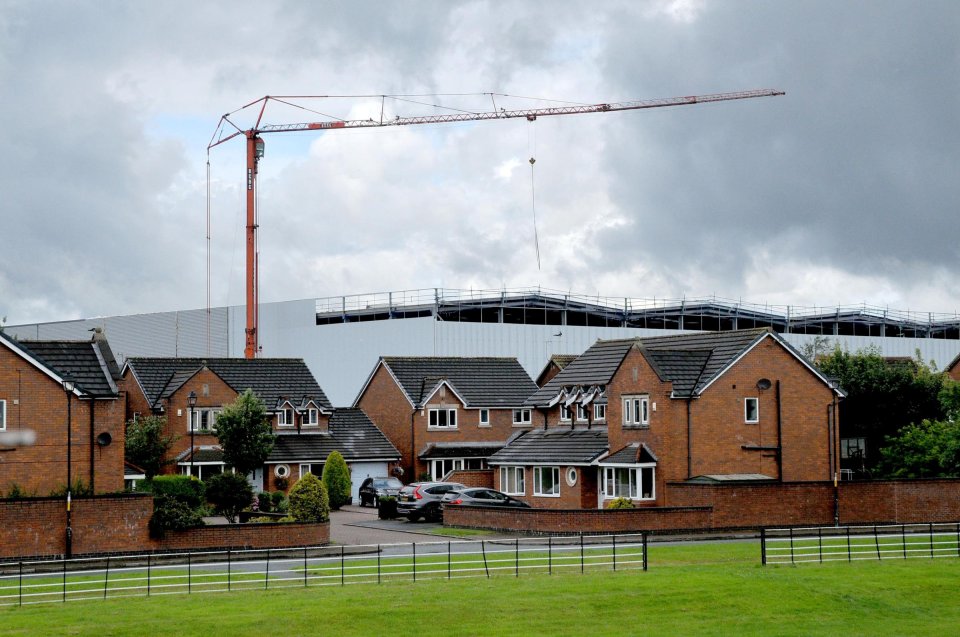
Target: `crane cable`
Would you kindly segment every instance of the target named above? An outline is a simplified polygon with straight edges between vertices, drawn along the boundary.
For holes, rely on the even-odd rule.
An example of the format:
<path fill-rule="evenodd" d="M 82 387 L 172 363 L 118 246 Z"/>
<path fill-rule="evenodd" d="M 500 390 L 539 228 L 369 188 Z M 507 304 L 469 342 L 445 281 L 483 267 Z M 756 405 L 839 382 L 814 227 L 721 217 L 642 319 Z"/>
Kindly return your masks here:
<path fill-rule="evenodd" d="M 541 263 L 536 213 L 535 182 L 534 166 L 536 162 L 535 155 L 536 148 L 535 129 L 533 126 L 535 123 L 535 119 L 529 119 L 530 127 L 528 127 L 528 150 L 531 150 L 531 155 L 529 159 L 531 180 L 531 203 L 533 220 L 534 240 L 538 271 L 541 271 Z"/>

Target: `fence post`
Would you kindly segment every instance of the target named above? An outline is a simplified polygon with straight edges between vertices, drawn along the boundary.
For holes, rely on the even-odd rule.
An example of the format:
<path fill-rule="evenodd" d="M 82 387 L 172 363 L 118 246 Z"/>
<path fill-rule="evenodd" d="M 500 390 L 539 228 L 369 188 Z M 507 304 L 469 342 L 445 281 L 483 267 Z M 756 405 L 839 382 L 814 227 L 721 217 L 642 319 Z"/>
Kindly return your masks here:
<path fill-rule="evenodd" d="M 645 530 L 642 534 L 643 563 L 642 565 L 643 571 L 648 571 L 648 534 Z"/>
<path fill-rule="evenodd" d="M 228 591 L 232 590 L 231 589 L 232 579 L 232 553 L 229 548 L 227 552 L 228 562 Z"/>
<path fill-rule="evenodd" d="M 110 556 L 107 556 L 105 571 L 104 590 L 104 599 L 108 598 L 107 597 L 110 565 Z"/>
<path fill-rule="evenodd" d="M 580 552 L 581 572 L 583 575 L 584 571 L 584 537 L 582 531 L 580 534 Z"/>
<path fill-rule="evenodd" d="M 151 554 L 148 553 L 147 558 L 147 596 L 150 597 L 151 587 Z"/>
<path fill-rule="evenodd" d="M 823 562 L 822 551 L 822 527 L 818 527 L 818 548 L 819 562 L 821 563 Z"/>
<path fill-rule="evenodd" d="M 515 538 L 515 577 L 519 577 L 519 538 Z"/>
<path fill-rule="evenodd" d="M 23 593 L 22 589 L 23 583 L 23 564 L 22 559 L 19 563 L 19 588 L 18 595 L 19 601 L 18 605 L 22 607 L 22 597 Z M 960 532 L 960 525 L 958 525 L 958 532 Z"/>
<path fill-rule="evenodd" d="M 381 546 L 379 543 L 377 546 L 377 581 L 379 585 L 381 582 Z"/>
<path fill-rule="evenodd" d="M 448 580 L 451 579 L 451 543 L 452 542 L 448 541 L 448 557 L 447 568 Z"/>
<path fill-rule="evenodd" d="M 874 523 L 874 530 L 875 546 L 878 560 L 882 560 L 881 551 L 880 551 L 877 525 Z"/>
<path fill-rule="evenodd" d="M 192 593 L 192 552 L 188 552 L 188 594 Z"/>
<path fill-rule="evenodd" d="M 761 527 L 761 557 L 762 565 L 767 565 L 766 546 L 766 538 L 765 527 Z"/>
<path fill-rule="evenodd" d="M 907 549 L 905 533 L 905 525 L 901 524 L 901 528 L 902 550 L 903 558 L 907 560 Z"/>
<path fill-rule="evenodd" d="M 929 522 L 929 529 L 930 551 L 930 555 L 931 559 L 934 558 L 934 541 L 933 524 Z"/>
<path fill-rule="evenodd" d="M 63 597 L 62 601 L 65 602 L 66 600 L 66 585 L 67 563 L 67 559 L 63 558 L 62 562 L 63 566 L 63 573 L 62 577 L 63 589 Z"/>
<path fill-rule="evenodd" d="M 412 544 L 412 565 L 413 581 L 416 582 L 416 544 L 414 541 Z"/>
<path fill-rule="evenodd" d="M 341 545 L 341 586 L 345 585 L 345 545 Z"/>
<path fill-rule="evenodd" d="M 847 544 L 848 562 L 852 562 L 851 551 L 851 537 L 850 528 L 848 525 L 846 528 Z"/>
<path fill-rule="evenodd" d="M 612 555 L 613 571 L 616 572 L 616 535 L 612 535 Z"/>
<path fill-rule="evenodd" d="M 790 552 L 791 564 L 795 563 L 794 551 L 793 528 L 794 527 L 790 527 L 789 532 L 790 548 Z"/>
<path fill-rule="evenodd" d="M 548 574 L 552 575 L 552 537 L 548 536 Z"/>
<path fill-rule="evenodd" d="M 308 570 L 307 553 L 307 549 L 305 546 L 303 550 L 304 578 L 304 587 L 306 588 L 308 585 Z"/>
<path fill-rule="evenodd" d="M 271 551 L 270 547 L 267 550 L 267 557 L 265 571 L 265 590 L 268 590 L 269 582 L 269 574 Z"/>
<path fill-rule="evenodd" d="M 485 552 L 485 541 L 481 539 L 481 544 L 484 566 L 486 575 L 489 579 L 489 571 L 487 563 L 487 560 Z"/>
<path fill-rule="evenodd" d="M 957 545 L 958 557 L 960 557 L 960 521 L 959 523 L 958 521 L 956 530 L 957 540 Z"/>

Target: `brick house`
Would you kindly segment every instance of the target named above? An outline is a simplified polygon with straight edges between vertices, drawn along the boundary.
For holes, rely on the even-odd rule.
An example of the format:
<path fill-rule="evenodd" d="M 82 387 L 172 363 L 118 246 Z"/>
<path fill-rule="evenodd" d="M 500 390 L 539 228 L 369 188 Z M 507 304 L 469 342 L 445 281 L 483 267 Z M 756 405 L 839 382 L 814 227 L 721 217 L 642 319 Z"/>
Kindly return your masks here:
<path fill-rule="evenodd" d="M 568 354 L 557 354 L 551 356 L 548 362 L 535 379 L 535 382 L 538 387 L 542 387 L 579 356 Z"/>
<path fill-rule="evenodd" d="M 399 458 L 398 452 L 360 410 L 335 410 L 302 359 L 176 358 L 129 358 L 125 365 L 121 381 L 128 390 L 127 418 L 132 419 L 149 413 L 167 416 L 167 433 L 178 436 L 170 452 L 175 459 L 176 471 L 203 479 L 223 471 L 225 466 L 215 431 L 217 414 L 248 387 L 264 402 L 276 437 L 275 444 L 263 467 L 249 476 L 253 486 L 263 490 L 287 490 L 307 471 L 318 476 L 327 457 L 332 450 L 340 451 L 350 467 L 356 490 L 360 480 L 369 473 L 384 475 Z M 187 401 L 192 392 L 197 398 L 192 410 Z"/>
<path fill-rule="evenodd" d="M 960 381 L 960 355 L 956 356 L 946 368 L 945 371 L 950 378 L 955 381 Z"/>
<path fill-rule="evenodd" d="M 525 401 L 537 388 L 516 358 L 470 357 L 380 357 L 352 406 L 362 409 L 400 452 L 402 466 L 407 472 L 406 481 L 414 481 L 425 471 L 438 480 L 452 470 L 475 470 L 487 468 L 486 459 L 505 445 L 510 438 L 532 427 L 532 408 L 524 406 Z"/>
<path fill-rule="evenodd" d="M 96 493 L 122 490 L 124 486 L 124 413 L 122 395 L 118 389 L 119 369 L 107 341 L 98 330 L 89 341 L 48 340 L 40 341 L 17 341 L 0 332 L 0 432 L 12 435 L 31 431 L 35 439 L 32 445 L 10 445 L 0 441 L 0 494 L 7 495 L 14 489 L 30 495 L 45 496 L 66 486 L 69 465 L 69 483 L 74 486 L 79 482 Z"/>
<path fill-rule="evenodd" d="M 550 508 L 596 508 L 621 495 L 645 506 L 670 506 L 670 483 L 689 481 L 702 482 L 794 482 L 831 480 L 839 470 L 837 402 L 844 394 L 783 339 L 768 329 L 715 333 L 696 333 L 659 337 L 598 341 L 533 395 L 525 404 L 536 411 L 536 428 L 519 437 L 488 460 L 496 468 L 495 483 L 502 491 L 522 497 L 535 506 Z"/>

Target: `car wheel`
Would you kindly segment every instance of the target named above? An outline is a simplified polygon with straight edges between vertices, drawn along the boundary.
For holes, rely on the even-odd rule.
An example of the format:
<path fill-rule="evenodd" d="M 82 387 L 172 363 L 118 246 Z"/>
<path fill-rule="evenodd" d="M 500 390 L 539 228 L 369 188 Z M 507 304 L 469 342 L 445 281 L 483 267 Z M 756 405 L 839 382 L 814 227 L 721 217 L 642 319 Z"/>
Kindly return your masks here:
<path fill-rule="evenodd" d="M 412 522 L 416 522 L 419 520 L 420 516 L 417 512 L 412 512 L 407 515 L 407 517 L 408 521 Z"/>

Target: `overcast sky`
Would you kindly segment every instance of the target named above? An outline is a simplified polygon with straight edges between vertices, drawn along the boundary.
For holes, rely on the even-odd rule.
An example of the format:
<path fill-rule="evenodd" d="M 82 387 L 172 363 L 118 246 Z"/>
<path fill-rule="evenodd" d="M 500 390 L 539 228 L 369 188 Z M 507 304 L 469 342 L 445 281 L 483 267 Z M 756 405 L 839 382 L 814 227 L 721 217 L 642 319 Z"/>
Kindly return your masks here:
<path fill-rule="evenodd" d="M 638 111 L 479 123 L 267 135 L 260 182 L 261 301 L 274 301 L 430 287 L 489 289 L 535 287 L 622 298 L 715 297 L 800 306 L 861 304 L 951 314 L 960 309 L 960 2 L 719 2 L 677 1 L 531 2 L 59 2 L 0 0 L 0 120 L 4 123 L 0 170 L 0 313 L 9 324 L 193 308 L 206 305 L 206 148 L 220 116 L 264 95 L 427 94 L 424 107 L 388 100 L 387 114 L 438 114 L 432 103 L 478 111 L 492 108 L 490 97 L 443 97 L 439 94 L 491 92 L 538 98 L 497 102 L 508 107 L 547 107 L 557 100 L 594 103 L 772 88 L 787 96 Z M 211 150 L 212 305 L 243 304 L 244 144 L 238 138 Z M 357 99 L 313 103 L 312 108 L 341 118 L 373 115 L 380 101 Z M 304 120 L 277 110 L 275 124 Z"/>

